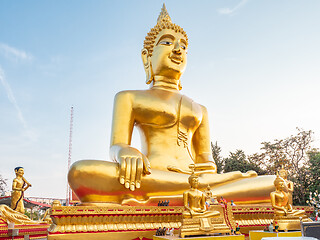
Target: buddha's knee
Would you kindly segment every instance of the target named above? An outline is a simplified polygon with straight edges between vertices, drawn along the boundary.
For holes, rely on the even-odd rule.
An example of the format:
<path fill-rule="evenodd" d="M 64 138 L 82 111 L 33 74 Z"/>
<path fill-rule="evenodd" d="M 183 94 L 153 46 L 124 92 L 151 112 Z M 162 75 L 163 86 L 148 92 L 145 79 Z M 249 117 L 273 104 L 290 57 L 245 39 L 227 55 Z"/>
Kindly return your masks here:
<path fill-rule="evenodd" d="M 96 186 L 98 182 L 105 181 L 111 182 L 117 180 L 118 176 L 118 164 L 116 163 L 99 160 L 81 160 L 72 164 L 69 170 L 68 176 L 68 180 L 71 188 L 76 189 L 82 186 L 88 186 L 92 187 Z"/>

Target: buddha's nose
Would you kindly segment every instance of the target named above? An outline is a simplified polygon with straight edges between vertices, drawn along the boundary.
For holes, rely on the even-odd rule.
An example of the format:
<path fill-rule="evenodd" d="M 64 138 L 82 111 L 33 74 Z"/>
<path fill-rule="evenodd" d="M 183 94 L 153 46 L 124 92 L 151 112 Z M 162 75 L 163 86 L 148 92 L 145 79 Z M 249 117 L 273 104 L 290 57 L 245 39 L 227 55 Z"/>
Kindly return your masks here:
<path fill-rule="evenodd" d="M 174 44 L 174 47 L 172 51 L 176 54 L 181 54 L 180 45 L 178 41 L 177 40 Z"/>

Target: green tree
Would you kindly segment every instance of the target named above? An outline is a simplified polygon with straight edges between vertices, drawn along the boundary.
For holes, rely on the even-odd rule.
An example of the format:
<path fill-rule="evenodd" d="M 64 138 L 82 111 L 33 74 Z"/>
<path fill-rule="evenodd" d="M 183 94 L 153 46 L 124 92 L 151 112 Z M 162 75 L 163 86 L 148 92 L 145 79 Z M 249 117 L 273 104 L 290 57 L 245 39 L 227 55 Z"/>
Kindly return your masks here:
<path fill-rule="evenodd" d="M 309 192 L 314 192 L 317 190 L 319 193 L 320 191 L 320 154 L 319 150 L 315 149 L 312 149 L 309 153 L 308 151 L 309 161 L 309 176 L 308 176 L 310 180 Z"/>
<path fill-rule="evenodd" d="M 246 156 L 243 150 L 236 150 L 236 152 L 234 153 L 230 152 L 229 157 L 225 158 L 224 161 L 224 172 L 238 171 L 245 172 L 252 170 L 256 172 L 260 175 L 266 174 L 266 171 L 261 168 L 254 162 Z"/>
<path fill-rule="evenodd" d="M 211 147 L 213 160 L 215 161 L 217 168 L 217 173 L 222 173 L 224 165 L 223 164 L 223 157 L 219 154 L 221 154 L 221 147 L 218 146 L 216 141 L 214 145 L 211 141 Z"/>
<path fill-rule="evenodd" d="M 257 153 L 249 157 L 250 160 L 256 163 L 269 174 L 275 174 L 280 169 L 282 165 L 288 170 L 288 179 L 294 182 L 295 188 L 293 194 L 293 201 L 295 205 L 303 205 L 306 203 L 309 185 L 313 183 L 310 182 L 309 161 L 309 157 L 307 153 L 311 151 L 312 135 L 312 131 L 307 131 L 297 128 L 298 133 L 287 138 L 278 140 L 278 138 L 272 142 L 262 142 L 263 147 L 261 149 L 263 153 Z"/>

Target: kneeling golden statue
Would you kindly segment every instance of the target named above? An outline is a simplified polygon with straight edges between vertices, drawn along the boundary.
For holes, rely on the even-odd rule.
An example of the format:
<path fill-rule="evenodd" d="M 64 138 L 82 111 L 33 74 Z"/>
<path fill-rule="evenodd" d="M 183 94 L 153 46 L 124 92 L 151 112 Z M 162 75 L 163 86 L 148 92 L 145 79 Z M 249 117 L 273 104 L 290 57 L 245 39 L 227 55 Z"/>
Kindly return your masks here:
<path fill-rule="evenodd" d="M 274 209 L 274 224 L 276 221 L 279 226 L 279 230 L 300 230 L 300 220 L 306 222 L 311 221 L 307 216 L 304 210 L 297 210 L 293 209 L 293 207 L 290 203 L 290 194 L 284 190 L 287 188 L 285 180 L 278 175 L 274 182 L 274 185 L 277 190 L 270 193 L 271 203 Z"/>
<path fill-rule="evenodd" d="M 199 175 L 203 189 L 208 185 L 214 188 L 214 195 L 223 197 L 228 200 L 251 203 L 260 202 L 269 202 L 269 194 L 273 189 L 274 176 L 259 176 L 254 172 L 242 173 L 238 171 L 222 174 L 209 174 L 216 173 L 216 166 L 212 158 L 210 144 L 208 114 L 206 108 L 179 92 L 182 87 L 180 78 L 186 68 L 187 58 L 188 39 L 185 31 L 179 26 L 172 22 L 164 6 L 155 26 L 146 36 L 141 54 L 147 78 L 145 82 L 151 86 L 149 90 L 132 90 L 119 92 L 115 97 L 110 152 L 111 162 L 98 160 L 84 160 L 76 162 L 71 166 L 68 175 L 69 184 L 82 203 L 112 203 L 134 205 L 155 205 L 162 200 L 170 200 L 170 205 L 182 205 L 182 194 L 188 187 L 187 180 L 190 173 L 188 166 L 193 163 L 195 171 Z M 142 151 L 140 151 L 130 145 L 134 126 L 140 130 Z"/>
<path fill-rule="evenodd" d="M 182 223 L 180 230 L 180 237 L 184 237 L 188 235 L 208 235 L 218 233 L 231 233 L 230 229 L 225 222 L 222 206 L 218 205 L 213 205 L 207 208 L 206 201 L 206 193 L 201 191 L 198 189 L 199 183 L 199 177 L 193 173 L 189 178 L 190 189 L 184 192 L 183 197 L 185 210 L 182 215 L 183 216 Z"/>

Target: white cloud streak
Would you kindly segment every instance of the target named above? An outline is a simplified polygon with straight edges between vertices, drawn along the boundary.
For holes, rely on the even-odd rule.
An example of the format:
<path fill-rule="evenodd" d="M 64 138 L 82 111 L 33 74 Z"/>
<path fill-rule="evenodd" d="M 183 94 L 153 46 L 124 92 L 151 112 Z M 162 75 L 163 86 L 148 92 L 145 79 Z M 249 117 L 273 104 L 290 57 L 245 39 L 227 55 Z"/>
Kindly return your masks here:
<path fill-rule="evenodd" d="M 5 57 L 10 58 L 12 58 L 22 60 L 32 60 L 33 58 L 34 57 L 30 54 L 29 54 L 22 50 L 20 50 L 16 48 L 10 46 L 6 44 L 0 42 L 0 53 L 2 53 Z"/>
<path fill-rule="evenodd" d="M 6 92 L 7 96 L 9 100 L 12 104 L 16 110 L 17 112 L 18 118 L 22 124 L 26 131 L 27 130 L 28 132 L 28 127 L 21 110 L 17 102 L 10 86 L 5 77 L 4 71 L 2 69 L 0 65 L 0 81 L 4 88 Z"/>
<path fill-rule="evenodd" d="M 218 9 L 218 12 L 223 15 L 231 15 L 240 8 L 248 2 L 248 0 L 242 0 L 241 2 L 234 7 L 232 8 L 222 8 Z"/>

